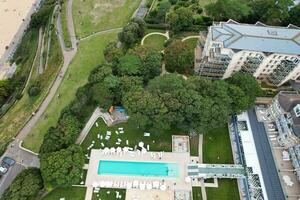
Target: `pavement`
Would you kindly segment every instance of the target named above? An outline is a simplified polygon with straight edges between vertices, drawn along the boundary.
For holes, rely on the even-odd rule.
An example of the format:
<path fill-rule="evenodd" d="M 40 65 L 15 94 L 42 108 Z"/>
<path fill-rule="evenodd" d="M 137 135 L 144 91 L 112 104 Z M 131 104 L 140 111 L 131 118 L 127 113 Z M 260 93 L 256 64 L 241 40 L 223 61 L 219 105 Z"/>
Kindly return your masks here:
<path fill-rule="evenodd" d="M 249 109 L 248 114 L 251 126 L 256 147 L 263 177 L 265 185 L 268 198 L 268 199 L 277 200 L 281 200 L 285 199 L 285 197 L 280 181 L 278 173 L 271 149 L 266 131 L 263 123 L 258 121 L 257 118 L 254 108 L 250 110 Z"/>

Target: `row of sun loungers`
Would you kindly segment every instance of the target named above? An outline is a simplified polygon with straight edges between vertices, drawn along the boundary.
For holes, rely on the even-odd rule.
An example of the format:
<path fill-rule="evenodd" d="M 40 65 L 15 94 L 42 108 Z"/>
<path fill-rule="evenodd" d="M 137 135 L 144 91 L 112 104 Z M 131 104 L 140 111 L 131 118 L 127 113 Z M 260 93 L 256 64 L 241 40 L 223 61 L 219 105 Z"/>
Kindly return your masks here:
<path fill-rule="evenodd" d="M 158 181 L 154 181 L 150 182 L 134 180 L 135 181 L 106 181 L 94 182 L 93 185 L 95 194 L 96 193 L 98 193 L 101 187 L 102 188 L 111 188 L 130 189 L 135 189 L 146 190 L 158 189 L 163 190 L 163 191 L 167 189 L 167 187 L 165 184 Z"/>

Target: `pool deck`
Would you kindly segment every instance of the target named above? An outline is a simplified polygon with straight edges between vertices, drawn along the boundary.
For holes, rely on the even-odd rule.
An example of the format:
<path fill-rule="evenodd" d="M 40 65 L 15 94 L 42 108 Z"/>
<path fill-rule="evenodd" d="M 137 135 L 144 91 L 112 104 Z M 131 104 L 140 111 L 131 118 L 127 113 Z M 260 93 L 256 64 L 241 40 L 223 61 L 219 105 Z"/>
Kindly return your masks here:
<path fill-rule="evenodd" d="M 123 153 L 121 156 L 116 153 L 112 154 L 104 154 L 104 152 L 98 149 L 92 149 L 91 152 L 86 181 L 85 183 L 87 187 L 93 187 L 93 184 L 98 183 L 102 181 L 119 182 L 132 182 L 136 180 L 140 182 L 149 182 L 158 181 L 165 184 L 167 186 L 167 190 L 187 190 L 191 191 L 192 189 L 191 183 L 184 182 L 187 175 L 187 166 L 190 162 L 190 157 L 189 153 L 184 153 L 164 152 L 162 157 L 160 160 L 158 157 L 154 158 L 151 157 L 151 151 L 143 154 L 139 154 L 135 152 L 136 156 L 133 156 L 129 153 Z M 121 161 L 126 161 L 149 162 L 159 162 L 174 163 L 178 163 L 179 167 L 179 177 L 159 177 L 137 176 L 111 175 L 98 175 L 98 166 L 100 160 Z M 114 186 L 113 186 L 109 188 L 123 188 Z M 152 152 L 156 154 L 159 152 Z"/>

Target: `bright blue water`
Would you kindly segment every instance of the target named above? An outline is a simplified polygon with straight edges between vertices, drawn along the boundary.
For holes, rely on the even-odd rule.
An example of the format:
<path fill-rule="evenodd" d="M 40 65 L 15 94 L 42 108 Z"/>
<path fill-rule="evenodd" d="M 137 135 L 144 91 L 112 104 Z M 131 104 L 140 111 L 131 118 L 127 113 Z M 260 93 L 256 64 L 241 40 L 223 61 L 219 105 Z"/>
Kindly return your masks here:
<path fill-rule="evenodd" d="M 178 177 L 179 175 L 179 168 L 178 164 L 174 163 L 169 163 L 147 162 L 140 162 L 118 161 L 104 161 L 100 160 L 99 163 L 98 170 L 98 174 L 101 175 L 115 175 L 136 176 L 153 176 L 174 177 Z"/>

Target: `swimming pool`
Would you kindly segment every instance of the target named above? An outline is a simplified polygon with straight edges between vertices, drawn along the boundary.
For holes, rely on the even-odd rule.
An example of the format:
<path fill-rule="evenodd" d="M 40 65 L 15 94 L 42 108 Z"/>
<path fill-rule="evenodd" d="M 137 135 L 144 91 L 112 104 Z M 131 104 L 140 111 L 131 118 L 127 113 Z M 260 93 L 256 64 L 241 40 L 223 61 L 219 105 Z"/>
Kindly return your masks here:
<path fill-rule="evenodd" d="M 108 161 L 100 160 L 99 163 L 98 170 L 98 174 L 101 175 L 115 175 L 136 176 L 149 176 L 154 177 L 158 176 L 169 177 L 178 177 L 179 175 L 179 168 L 178 164 L 174 163 L 151 162 L 141 162 L 119 161 Z"/>

